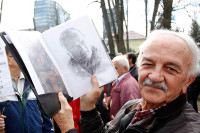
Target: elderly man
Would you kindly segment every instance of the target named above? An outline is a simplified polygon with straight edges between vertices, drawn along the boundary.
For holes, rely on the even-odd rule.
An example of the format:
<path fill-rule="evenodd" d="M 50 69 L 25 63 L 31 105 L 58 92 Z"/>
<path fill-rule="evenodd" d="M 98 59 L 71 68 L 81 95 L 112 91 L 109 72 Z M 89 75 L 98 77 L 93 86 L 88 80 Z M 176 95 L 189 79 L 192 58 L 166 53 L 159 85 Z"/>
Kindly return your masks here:
<path fill-rule="evenodd" d="M 141 98 L 137 81 L 132 77 L 129 71 L 129 63 L 127 58 L 123 55 L 119 55 L 119 56 L 114 57 L 112 61 L 118 73 L 118 77 L 116 81 L 113 85 L 114 87 L 112 91 L 111 92 L 110 97 L 108 97 L 108 100 L 106 100 L 107 98 L 105 97 L 103 102 L 106 108 L 108 109 L 108 105 L 110 105 L 110 114 L 111 118 L 116 115 L 119 110 L 126 102 L 130 100 L 137 99 Z"/>
<path fill-rule="evenodd" d="M 194 80 L 199 70 L 199 51 L 194 41 L 189 36 L 174 32 L 165 30 L 159 30 L 151 33 L 147 40 L 142 44 L 138 58 L 139 68 L 139 77 L 138 81 L 140 90 L 142 96 L 142 100 L 133 100 L 124 105 L 112 121 L 107 124 L 104 129 L 100 116 L 94 106 L 95 101 L 98 97 L 99 92 L 98 87 L 98 80 L 94 77 L 92 78 L 93 90 L 81 97 L 81 111 L 82 115 L 81 122 L 81 128 L 83 133 L 88 133 L 92 132 L 101 133 L 107 132 L 114 133 L 114 132 L 121 133 L 200 133 L 200 116 L 196 113 L 192 107 L 187 101 L 186 94 L 187 88 Z M 72 132 L 76 132 L 71 125 L 72 119 L 66 121 L 67 118 L 63 116 L 71 113 L 70 109 L 65 99 L 61 96 L 60 100 L 63 108 L 54 118 L 63 117 L 59 120 L 66 124 L 60 124 L 60 128 L 68 133 Z"/>

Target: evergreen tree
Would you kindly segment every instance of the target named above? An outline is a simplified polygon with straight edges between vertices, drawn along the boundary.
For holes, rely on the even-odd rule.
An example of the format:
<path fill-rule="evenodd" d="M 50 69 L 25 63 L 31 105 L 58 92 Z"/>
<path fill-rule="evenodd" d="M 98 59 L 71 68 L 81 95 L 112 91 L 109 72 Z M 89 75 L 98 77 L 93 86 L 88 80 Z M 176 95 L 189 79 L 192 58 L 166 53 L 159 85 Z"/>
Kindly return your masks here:
<path fill-rule="evenodd" d="M 198 44 L 200 41 L 200 27 L 196 20 L 193 20 L 191 27 L 191 30 L 190 34 L 194 39 Z"/>

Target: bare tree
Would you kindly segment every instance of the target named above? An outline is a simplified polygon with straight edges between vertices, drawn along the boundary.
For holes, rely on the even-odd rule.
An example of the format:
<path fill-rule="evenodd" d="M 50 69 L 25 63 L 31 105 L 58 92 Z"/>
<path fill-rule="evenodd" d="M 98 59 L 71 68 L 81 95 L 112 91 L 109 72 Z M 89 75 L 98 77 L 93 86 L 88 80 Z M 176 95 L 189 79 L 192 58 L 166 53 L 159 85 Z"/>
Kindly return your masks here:
<path fill-rule="evenodd" d="M 109 9 L 109 14 L 107 11 L 107 16 L 111 17 L 110 18 L 110 20 L 108 17 L 108 21 L 112 27 L 110 25 L 111 31 L 111 32 L 113 36 L 115 39 L 118 51 L 119 52 L 124 54 L 126 53 L 126 49 L 124 43 L 123 34 L 124 36 L 123 26 L 124 22 L 123 24 L 124 18 L 124 9 L 123 0 L 112 0 L 108 1 L 110 0 L 107 1 Z M 111 1 L 112 2 L 112 6 L 110 2 Z"/>
<path fill-rule="evenodd" d="M 163 0 L 164 9 L 163 14 L 163 19 L 162 24 L 161 24 L 163 28 L 170 29 L 171 29 L 171 23 L 172 9 L 173 9 L 172 6 L 173 0 Z"/>
<path fill-rule="evenodd" d="M 113 14 L 113 10 L 112 10 L 113 8 L 111 7 L 110 0 L 107 0 L 108 6 L 109 7 L 110 18 L 111 18 L 111 25 L 112 25 L 112 30 L 111 30 L 113 33 L 114 34 L 115 41 L 118 47 L 119 44 L 118 44 L 119 43 L 119 38 L 118 38 L 118 35 L 116 30 L 116 24 L 115 24 L 115 21 L 114 18 L 117 16 L 115 14 Z M 112 1 L 113 2 L 113 1 Z M 115 16 L 114 15 L 115 15 Z M 112 30 L 113 30 L 113 31 Z"/>
<path fill-rule="evenodd" d="M 3 7 L 3 0 L 1 2 L 1 3 L 0 16 L 0 24 L 1 22 L 2 13 Z"/>
<path fill-rule="evenodd" d="M 101 5 L 103 16 L 104 21 L 105 25 L 106 33 L 108 39 L 108 43 L 110 50 L 111 53 L 115 53 L 115 50 L 112 36 L 110 23 L 109 22 L 108 16 L 105 4 L 105 1 L 103 0 L 101 0 Z"/>
<path fill-rule="evenodd" d="M 128 27 L 128 0 L 126 0 L 126 5 L 127 3 L 126 7 L 127 5 L 126 10 L 126 18 L 125 16 L 124 14 L 124 19 L 126 30 L 126 39 L 127 53 L 129 50 L 129 40 Z"/>
<path fill-rule="evenodd" d="M 150 31 L 154 30 L 155 26 L 155 19 L 157 14 L 160 1 L 161 0 L 155 0 L 154 3 L 154 8 L 151 22 L 151 27 Z"/>
<path fill-rule="evenodd" d="M 144 0 L 145 2 L 145 15 L 146 29 L 146 36 L 147 38 L 148 28 L 148 21 L 147 17 L 148 13 L 147 10 L 148 12 L 148 0 Z"/>
<path fill-rule="evenodd" d="M 126 49 L 124 43 L 123 35 L 124 33 L 123 29 L 123 25 L 124 11 L 123 0 L 115 0 L 115 4 L 114 6 L 116 15 L 117 25 L 118 30 L 119 42 L 118 44 L 120 44 L 116 47 L 118 47 L 118 52 L 122 53 L 123 54 L 127 53 L 126 52 Z"/>

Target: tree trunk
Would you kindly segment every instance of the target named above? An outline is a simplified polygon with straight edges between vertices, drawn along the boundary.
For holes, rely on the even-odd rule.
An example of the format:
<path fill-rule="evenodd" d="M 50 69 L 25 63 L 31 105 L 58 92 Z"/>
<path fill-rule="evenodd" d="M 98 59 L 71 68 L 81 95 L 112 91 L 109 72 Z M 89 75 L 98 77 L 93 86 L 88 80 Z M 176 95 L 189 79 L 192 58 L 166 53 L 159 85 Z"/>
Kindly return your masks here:
<path fill-rule="evenodd" d="M 148 0 L 145 0 L 145 16 L 146 28 L 146 36 L 147 38 L 148 28 L 148 21 L 147 17 L 148 13 L 147 14 L 148 4 Z"/>
<path fill-rule="evenodd" d="M 157 13 L 160 2 L 160 0 L 155 0 L 154 3 L 154 8 L 152 17 L 151 26 L 151 30 L 149 31 L 153 31 L 155 27 L 155 20 Z"/>
<path fill-rule="evenodd" d="M 123 31 L 123 23 L 124 11 L 123 4 L 123 0 L 115 0 L 116 6 L 116 12 L 117 10 L 116 15 L 118 27 L 119 42 L 118 48 L 118 52 L 124 54 L 126 53 L 125 44 L 124 46 Z"/>
<path fill-rule="evenodd" d="M 108 40 L 108 44 L 110 49 L 110 53 L 115 53 L 115 50 L 112 36 L 110 23 L 109 22 L 107 11 L 105 5 L 105 1 L 103 0 L 101 0 L 101 5 L 103 16 L 104 21 L 105 25 L 106 32 Z"/>
<path fill-rule="evenodd" d="M 163 0 L 164 9 L 163 16 L 162 27 L 166 29 L 171 29 L 171 21 L 172 7 L 173 0 Z"/>
<path fill-rule="evenodd" d="M 110 4 L 110 0 L 107 0 L 109 8 L 109 9 L 111 20 L 112 27 L 113 31 L 112 31 L 114 35 L 115 40 L 117 47 L 119 45 L 118 42 L 119 44 L 119 39 L 117 34 L 115 22 L 113 12 Z"/>
<path fill-rule="evenodd" d="M 126 46 L 127 50 L 127 52 L 130 50 L 129 45 L 129 41 L 128 28 L 128 0 L 126 0 L 127 4 L 126 2 L 127 6 L 127 8 L 126 19 L 125 18 L 125 14 L 124 17 L 125 24 L 126 30 L 126 44 L 127 48 Z"/>
<path fill-rule="evenodd" d="M 0 16 L 0 24 L 1 22 L 2 15 L 3 7 L 3 0 L 1 2 L 1 3 Z"/>

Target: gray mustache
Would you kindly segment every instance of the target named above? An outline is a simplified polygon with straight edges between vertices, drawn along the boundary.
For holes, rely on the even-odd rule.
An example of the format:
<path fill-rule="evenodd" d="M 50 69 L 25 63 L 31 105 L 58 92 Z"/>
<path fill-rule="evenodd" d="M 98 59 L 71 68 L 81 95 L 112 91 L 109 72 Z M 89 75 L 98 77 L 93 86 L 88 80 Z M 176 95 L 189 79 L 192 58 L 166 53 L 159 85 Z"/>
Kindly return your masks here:
<path fill-rule="evenodd" d="M 143 86 L 148 85 L 153 85 L 153 86 L 161 88 L 166 92 L 169 90 L 166 84 L 164 83 L 166 82 L 161 82 L 155 83 L 157 82 L 153 82 L 148 78 L 146 78 L 144 82 L 142 84 Z"/>

